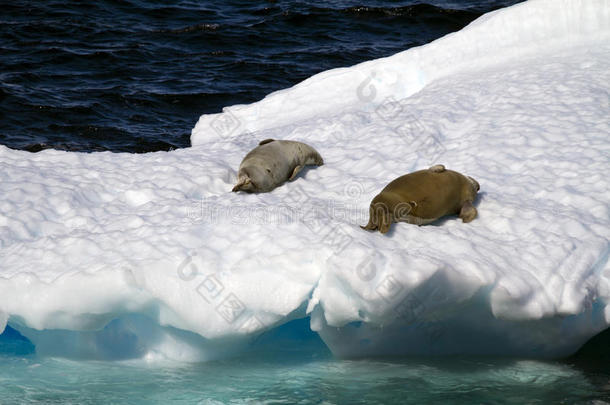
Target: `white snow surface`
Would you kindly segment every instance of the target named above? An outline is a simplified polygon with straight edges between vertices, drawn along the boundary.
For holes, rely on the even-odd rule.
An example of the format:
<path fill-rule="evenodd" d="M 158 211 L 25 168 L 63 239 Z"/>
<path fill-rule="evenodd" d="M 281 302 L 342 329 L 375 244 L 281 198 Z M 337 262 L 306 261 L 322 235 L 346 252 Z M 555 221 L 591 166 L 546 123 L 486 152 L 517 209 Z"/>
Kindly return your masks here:
<path fill-rule="evenodd" d="M 31 339 L 40 354 L 102 358 L 144 357 L 197 361 L 233 355 L 253 345 L 251 339 L 297 318 L 311 317 L 311 325 L 335 355 L 343 357 L 403 354 L 493 354 L 538 357 L 566 357 L 610 324 L 610 182 L 610 0 L 532 0 L 483 16 L 459 32 L 393 56 L 342 69 L 327 71 L 251 105 L 229 107 L 221 114 L 202 116 L 193 131 L 191 148 L 150 154 L 78 153 L 47 150 L 36 154 L 0 148 L 0 331 L 7 323 Z M 370 200 L 393 178 L 438 163 L 476 178 L 482 187 L 475 203 L 480 216 L 466 225 L 453 216 L 424 227 L 396 223 L 388 235 L 364 231 Z M 266 194 L 231 193 L 239 163 L 245 154 L 264 138 L 300 140 L 318 149 L 326 165 L 307 170 L 296 179 Z"/>

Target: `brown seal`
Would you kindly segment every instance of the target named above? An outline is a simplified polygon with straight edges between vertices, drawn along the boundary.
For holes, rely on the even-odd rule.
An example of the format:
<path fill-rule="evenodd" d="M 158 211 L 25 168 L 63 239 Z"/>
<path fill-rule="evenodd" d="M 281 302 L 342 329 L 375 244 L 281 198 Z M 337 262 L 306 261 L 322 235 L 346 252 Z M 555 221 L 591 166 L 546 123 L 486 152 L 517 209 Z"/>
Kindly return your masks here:
<path fill-rule="evenodd" d="M 239 167 L 237 184 L 233 187 L 232 191 L 259 192 L 268 192 L 279 186 L 288 180 L 293 180 L 305 165 L 323 165 L 323 159 L 315 149 L 308 145 L 296 141 L 267 139 L 262 142 L 245 156 Z"/>
<path fill-rule="evenodd" d="M 404 175 L 390 182 L 372 201 L 370 207 L 370 218 L 368 224 L 361 227 L 366 230 L 378 230 L 385 235 L 393 222 L 405 222 L 420 225 L 428 224 L 443 216 L 457 214 L 465 222 L 470 222 L 477 216 L 477 210 L 472 204 L 480 187 L 477 181 L 472 178 L 450 170 L 446 170 L 443 165 L 436 165 L 426 169 Z"/>

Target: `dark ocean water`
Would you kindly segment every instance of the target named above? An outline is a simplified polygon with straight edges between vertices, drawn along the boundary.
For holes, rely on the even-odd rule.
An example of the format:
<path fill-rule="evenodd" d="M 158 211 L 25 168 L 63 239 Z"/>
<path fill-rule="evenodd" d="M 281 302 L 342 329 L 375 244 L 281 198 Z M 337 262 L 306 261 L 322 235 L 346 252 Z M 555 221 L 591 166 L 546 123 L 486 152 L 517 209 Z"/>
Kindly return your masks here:
<path fill-rule="evenodd" d="M 328 2 L 273 1 L 247 2 L 106 0 L 85 2 L 69 1 L 0 1 L 0 144 L 30 151 L 52 148 L 79 151 L 110 151 L 146 152 L 190 146 L 190 132 L 201 114 L 219 112 L 224 106 L 254 102 L 273 91 L 291 86 L 319 72 L 389 55 L 433 40 L 463 27 L 483 13 L 520 2 L 516 0 L 428 1 L 363 1 L 343 0 Z"/>

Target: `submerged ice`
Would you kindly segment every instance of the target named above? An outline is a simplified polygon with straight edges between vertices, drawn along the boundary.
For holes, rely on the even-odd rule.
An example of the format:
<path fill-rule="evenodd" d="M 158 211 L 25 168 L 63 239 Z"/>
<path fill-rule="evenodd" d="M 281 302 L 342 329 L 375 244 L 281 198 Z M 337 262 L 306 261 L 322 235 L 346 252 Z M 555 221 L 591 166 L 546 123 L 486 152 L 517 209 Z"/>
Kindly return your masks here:
<path fill-rule="evenodd" d="M 0 331 L 7 325 L 29 338 L 40 354 L 96 358 L 168 358 L 191 361 L 230 356 L 260 344 L 261 335 L 275 341 L 319 336 L 335 355 L 343 357 L 407 354 L 440 355 L 462 353 L 549 357 L 567 356 L 610 324 L 610 252 L 609 165 L 610 2 L 599 0 L 533 0 L 483 16 L 458 33 L 387 58 L 325 72 L 253 104 L 226 108 L 222 114 L 202 116 L 192 133 L 192 148 L 142 155 L 45 151 L 35 154 L 0 148 Z M 478 218 L 467 225 L 452 217 L 428 226 L 395 225 L 387 236 L 363 231 L 370 201 L 392 178 L 439 163 L 479 180 Z M 326 163 L 269 193 L 250 195 L 231 193 L 240 160 L 260 141 L 267 138 L 301 140 L 317 148 Z"/>

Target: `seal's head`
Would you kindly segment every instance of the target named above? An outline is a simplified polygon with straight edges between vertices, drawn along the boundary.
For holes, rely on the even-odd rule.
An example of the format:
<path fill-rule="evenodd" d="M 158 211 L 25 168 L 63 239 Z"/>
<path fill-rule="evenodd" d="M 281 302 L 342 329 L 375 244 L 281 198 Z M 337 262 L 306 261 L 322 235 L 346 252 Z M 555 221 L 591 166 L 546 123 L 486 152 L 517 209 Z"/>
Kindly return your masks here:
<path fill-rule="evenodd" d="M 472 187 L 473 191 L 473 197 L 475 196 L 480 189 L 480 186 L 478 182 L 473 178 L 469 176 L 466 176 Z"/>
<path fill-rule="evenodd" d="M 271 185 L 273 181 L 270 170 L 256 165 L 250 165 L 247 167 L 241 168 L 238 174 L 238 181 L 231 191 L 235 192 L 240 191 L 254 193 L 263 191 L 267 191 L 273 188 Z"/>
<path fill-rule="evenodd" d="M 236 185 L 232 188 L 232 192 L 242 191 L 249 192 L 254 192 L 256 187 L 248 176 L 240 176 Z"/>

